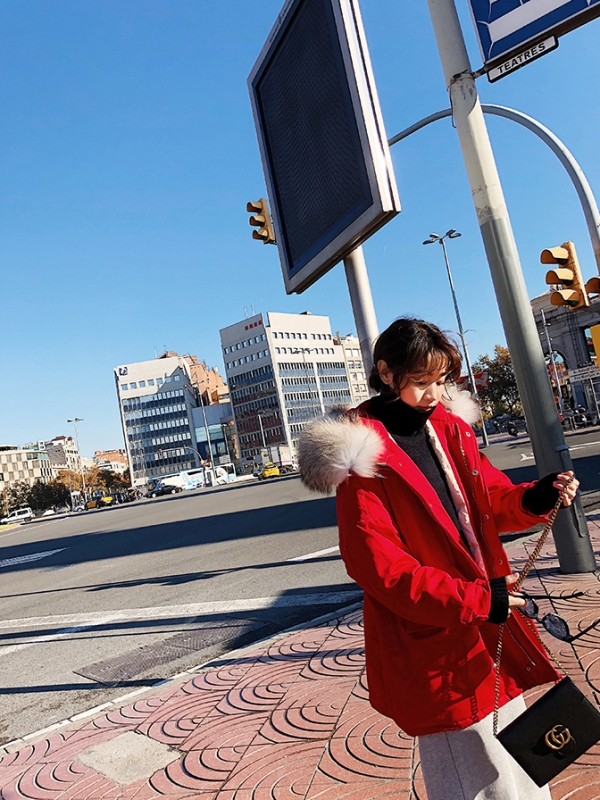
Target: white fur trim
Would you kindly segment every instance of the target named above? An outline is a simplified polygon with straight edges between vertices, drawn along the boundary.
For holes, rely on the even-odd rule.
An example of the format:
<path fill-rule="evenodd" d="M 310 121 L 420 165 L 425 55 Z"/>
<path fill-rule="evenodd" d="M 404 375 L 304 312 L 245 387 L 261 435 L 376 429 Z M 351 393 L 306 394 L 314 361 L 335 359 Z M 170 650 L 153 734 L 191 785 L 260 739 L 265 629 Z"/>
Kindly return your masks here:
<path fill-rule="evenodd" d="M 441 402 L 447 410 L 464 420 L 467 424 L 471 425 L 480 421 L 480 408 L 478 403 L 468 391 L 460 391 L 450 386 L 447 392 L 448 397 L 444 396 Z"/>
<path fill-rule="evenodd" d="M 361 421 L 343 414 L 335 417 L 325 417 L 314 421 L 303 430 L 298 443 L 298 450 L 301 476 L 304 484 L 313 491 L 328 493 L 347 478 L 352 472 L 362 477 L 374 477 L 376 473 L 376 466 L 385 448 L 380 436 L 375 430 Z"/>

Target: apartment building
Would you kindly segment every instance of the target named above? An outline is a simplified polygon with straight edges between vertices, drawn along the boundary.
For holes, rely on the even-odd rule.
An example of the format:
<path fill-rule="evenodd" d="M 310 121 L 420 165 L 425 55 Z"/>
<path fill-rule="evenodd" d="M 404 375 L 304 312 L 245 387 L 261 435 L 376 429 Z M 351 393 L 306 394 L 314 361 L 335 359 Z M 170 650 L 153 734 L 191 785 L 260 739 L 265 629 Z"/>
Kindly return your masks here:
<path fill-rule="evenodd" d="M 57 436 L 50 440 L 45 442 L 45 450 L 49 457 L 50 463 L 54 470 L 55 474 L 62 470 L 68 470 L 79 473 L 82 467 L 81 457 L 75 442 L 71 436 Z"/>
<path fill-rule="evenodd" d="M 35 446 L 20 448 L 15 445 L 0 445 L 0 492 L 19 481 L 24 481 L 31 486 L 39 480 L 45 483 L 49 482 L 54 476 L 49 457 L 43 446 L 44 442 L 40 442 Z"/>
<path fill-rule="evenodd" d="M 240 452 L 243 461 L 252 459 L 266 446 L 281 444 L 295 446 L 300 433 L 308 421 L 326 413 L 332 406 L 349 405 L 352 400 L 343 348 L 333 340 L 329 317 L 313 315 L 309 312 L 298 314 L 270 312 L 255 315 L 220 330 L 223 356 Z"/>
<path fill-rule="evenodd" d="M 95 451 L 93 462 L 100 469 L 109 470 L 118 474 L 123 474 L 129 467 L 126 450 L 122 449 L 106 451 L 100 450 Z"/>
<path fill-rule="evenodd" d="M 351 396 L 351 402 L 354 407 L 367 400 L 369 396 L 368 376 L 365 370 L 360 348 L 359 338 L 350 334 L 341 337 L 338 331 L 335 336 L 335 340 L 337 344 L 341 345 L 348 374 Z"/>

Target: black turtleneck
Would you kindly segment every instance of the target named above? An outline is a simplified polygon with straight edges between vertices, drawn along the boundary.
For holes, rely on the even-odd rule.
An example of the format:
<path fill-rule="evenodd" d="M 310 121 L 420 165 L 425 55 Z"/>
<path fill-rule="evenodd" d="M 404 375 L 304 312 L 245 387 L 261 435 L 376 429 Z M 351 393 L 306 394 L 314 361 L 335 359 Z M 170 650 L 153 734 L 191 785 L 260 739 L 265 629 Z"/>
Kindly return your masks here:
<path fill-rule="evenodd" d="M 383 424 L 396 442 L 418 467 L 434 489 L 446 511 L 461 534 L 461 529 L 457 513 L 451 497 L 446 478 L 429 438 L 425 430 L 425 424 L 433 412 L 433 409 L 424 410 L 411 407 L 398 398 L 388 398 L 383 394 L 371 399 L 368 412 Z"/>

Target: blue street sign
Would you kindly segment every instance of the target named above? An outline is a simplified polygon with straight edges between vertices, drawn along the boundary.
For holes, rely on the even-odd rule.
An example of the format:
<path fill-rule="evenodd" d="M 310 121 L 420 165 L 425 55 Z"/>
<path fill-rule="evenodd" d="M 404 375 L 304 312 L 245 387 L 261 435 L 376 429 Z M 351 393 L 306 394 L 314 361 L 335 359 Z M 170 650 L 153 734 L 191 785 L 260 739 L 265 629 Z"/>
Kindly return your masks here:
<path fill-rule="evenodd" d="M 600 0 L 469 0 L 476 27 L 483 58 L 486 64 L 495 63 L 528 44 L 552 35 L 559 35 L 578 27 L 594 17 L 600 15 Z"/>

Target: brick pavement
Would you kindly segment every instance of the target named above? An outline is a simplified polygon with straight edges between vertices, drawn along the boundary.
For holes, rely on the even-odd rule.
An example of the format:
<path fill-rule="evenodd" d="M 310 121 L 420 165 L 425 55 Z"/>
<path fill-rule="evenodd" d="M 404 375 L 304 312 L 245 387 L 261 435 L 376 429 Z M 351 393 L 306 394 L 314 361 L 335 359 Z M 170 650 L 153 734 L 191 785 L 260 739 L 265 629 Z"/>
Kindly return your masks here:
<path fill-rule="evenodd" d="M 372 711 L 368 703 L 364 668 L 361 608 L 353 608 L 339 616 L 305 626 L 203 667 L 185 681 L 174 681 L 150 691 L 133 702 L 20 744 L 13 742 L 0 760 L 0 793 L 3 800 L 149 800 L 153 798 L 199 798 L 203 800 L 377 800 L 381 798 L 427 800 L 419 769 L 418 747 L 389 720 Z M 600 586 L 597 575 L 561 576 L 551 544 L 539 558 L 536 571 L 526 585 L 532 593 L 549 593 L 553 599 L 538 601 L 542 613 L 553 609 L 567 619 L 577 637 L 571 646 L 543 635 L 571 676 L 597 703 L 600 699 Z M 93 752 L 102 745 L 118 750 L 133 733 L 139 734 L 141 747 L 150 740 L 168 746 L 172 762 L 125 785 L 110 770 L 91 767 Z M 552 800 L 593 800 L 600 797 L 600 746 L 596 746 L 552 784 Z M 528 541 L 513 544 L 508 552 L 517 570 L 533 545 Z M 600 557 L 600 513 L 588 517 L 596 552 Z M 541 690 L 535 690 L 527 698 L 532 701 Z"/>

